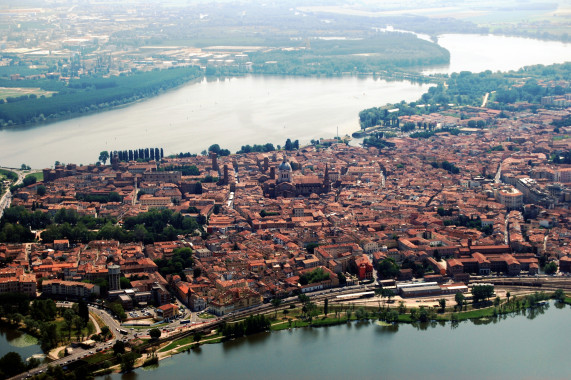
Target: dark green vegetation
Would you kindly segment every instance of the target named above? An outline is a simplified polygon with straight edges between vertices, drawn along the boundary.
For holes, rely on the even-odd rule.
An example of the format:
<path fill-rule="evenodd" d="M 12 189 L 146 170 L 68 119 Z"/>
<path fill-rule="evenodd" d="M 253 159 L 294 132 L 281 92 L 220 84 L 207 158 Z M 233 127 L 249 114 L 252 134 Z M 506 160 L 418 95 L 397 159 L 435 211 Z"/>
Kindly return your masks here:
<path fill-rule="evenodd" d="M 199 226 L 193 218 L 183 216 L 170 210 L 155 210 L 124 219 L 123 225 L 117 224 L 114 220 L 106 218 L 95 218 L 91 216 L 81 216 L 75 210 L 67 209 L 60 209 L 53 216 L 43 211 L 40 204 L 35 211 L 29 211 L 20 206 L 7 208 L 0 222 L 0 242 L 30 242 L 34 240 L 34 236 L 30 230 L 44 230 L 41 234 L 43 242 L 52 242 L 59 239 L 69 239 L 72 244 L 77 242 L 86 243 L 93 240 L 106 240 L 113 239 L 122 242 L 143 242 L 147 244 L 157 241 L 163 241 L 176 240 L 177 235 L 195 233 Z"/>
<path fill-rule="evenodd" d="M 562 152 L 562 154 L 554 154 L 552 158 L 552 163 L 557 165 L 562 164 L 571 164 L 571 151 L 565 151 L 567 152 Z"/>
<path fill-rule="evenodd" d="M 439 163 L 437 162 L 431 162 L 431 166 L 434 168 L 440 168 L 445 170 L 452 174 L 457 174 L 461 171 L 458 167 L 451 163 L 445 160 L 445 161 Z"/>
<path fill-rule="evenodd" d="M 18 175 L 14 172 L 8 170 L 2 169 L 0 169 L 0 175 L 4 176 L 8 179 L 14 181 L 15 181 L 18 179 Z"/>
<path fill-rule="evenodd" d="M 173 250 L 173 256 L 169 259 L 157 259 L 155 262 L 159 268 L 159 272 L 164 276 L 171 274 L 178 274 L 181 278 L 185 278 L 184 269 L 192 267 L 194 263 L 192 257 L 192 249 L 185 247 L 181 248 L 177 248 Z"/>
<path fill-rule="evenodd" d="M 111 192 L 108 194 L 101 195 L 85 194 L 77 193 L 76 198 L 78 200 L 88 202 L 110 203 L 111 202 L 122 202 L 122 197 L 116 192 Z"/>
<path fill-rule="evenodd" d="M 571 76 L 571 63 L 549 65 L 538 65 L 504 73 L 487 71 L 479 73 L 463 72 L 438 77 L 443 82 L 431 88 L 416 102 L 407 103 L 403 102 L 396 104 L 366 109 L 359 113 L 360 124 L 362 129 L 377 126 L 383 126 L 406 132 L 416 131 L 410 137 L 423 138 L 434 136 L 433 125 L 399 125 L 397 117 L 430 113 L 439 110 L 446 110 L 452 106 L 481 106 L 484 96 L 489 93 L 487 107 L 508 111 L 514 108 L 513 104 L 517 102 L 527 102 L 539 107 L 542 97 L 562 95 L 571 90 L 560 86 L 544 87 L 538 84 L 539 80 L 547 81 L 564 79 Z M 468 127 L 481 129 L 487 127 L 483 121 L 469 120 Z M 464 115 L 451 109 L 449 113 L 464 120 Z M 562 120 L 554 127 L 563 126 L 570 121 Z M 388 112 L 397 108 L 398 112 Z"/>
<path fill-rule="evenodd" d="M 171 171 L 175 170 L 181 172 L 183 176 L 196 176 L 200 175 L 200 172 L 198 168 L 194 165 L 190 165 L 178 166 L 171 165 L 167 166 L 161 166 L 158 171 Z"/>
<path fill-rule="evenodd" d="M 110 152 L 116 156 L 119 161 L 148 161 L 153 160 L 158 161 L 164 157 L 164 153 L 163 148 L 142 148 L 138 149 L 130 150 L 114 151 Z M 105 159 L 105 154 L 107 153 L 107 157 L 109 157 L 109 152 L 103 151 L 101 153 Z M 105 160 L 102 160 L 101 154 L 99 160 L 105 164 Z"/>
<path fill-rule="evenodd" d="M 547 263 L 544 268 L 544 272 L 549 275 L 555 274 L 557 271 L 558 267 L 556 263 L 552 261 L 548 263 Z"/>
<path fill-rule="evenodd" d="M 14 185 L 10 186 L 10 191 L 13 192 L 14 192 L 19 189 L 33 184 L 37 182 L 37 180 L 36 176 L 32 175 L 27 175 L 24 179 L 21 184 L 17 185 Z"/>
<path fill-rule="evenodd" d="M 121 320 L 124 321 L 126 318 L 126 314 L 123 307 L 120 302 L 116 301 L 115 302 L 109 303 L 108 306 L 109 308 L 113 313 L 115 315 Z"/>
<path fill-rule="evenodd" d="M 260 152 L 270 152 L 275 150 L 275 149 L 274 145 L 270 143 L 267 143 L 263 145 L 254 144 L 253 146 L 248 145 L 242 146 L 240 150 L 235 153 L 239 154 L 241 153 Z"/>
<path fill-rule="evenodd" d="M 68 365 L 69 369 L 65 370 L 59 366 L 48 366 L 47 370 L 43 373 L 34 377 L 34 379 L 49 380 L 65 379 L 76 380 L 94 379 L 94 374 L 101 375 L 111 373 L 110 367 L 114 365 L 119 365 L 122 372 L 129 372 L 134 368 L 136 360 L 142 356 L 134 351 L 130 351 L 126 350 L 127 345 L 118 340 L 112 351 L 96 353 L 85 358 L 74 362 Z"/>
<path fill-rule="evenodd" d="M 456 226 L 460 226 L 478 230 L 483 232 L 487 235 L 490 235 L 493 231 L 493 227 L 490 225 L 482 226 L 481 218 L 479 216 L 474 218 L 461 214 L 454 214 L 455 217 L 443 220 L 444 225 L 447 226 L 452 225 Z M 443 208 L 439 208 L 437 211 L 440 216 L 449 216 L 453 215 L 452 209 L 444 210 Z"/>
<path fill-rule="evenodd" d="M 424 104 L 446 104 L 451 103 L 462 105 L 480 106 L 484 95 L 496 91 L 495 95 L 491 99 L 490 107 L 502 109 L 515 102 L 524 101 L 531 103 L 539 104 L 542 96 L 562 95 L 569 91 L 560 86 L 550 87 L 544 87 L 537 85 L 540 79 L 546 81 L 567 78 L 571 75 L 571 63 L 564 63 L 547 66 L 539 65 L 523 68 L 517 71 L 512 71 L 505 73 L 487 71 L 479 73 L 463 72 L 451 74 L 446 80 L 446 86 L 442 85 L 430 88 L 428 92 L 422 95 L 420 102 Z"/>
<path fill-rule="evenodd" d="M 321 326 L 334 325 L 351 321 L 373 320 L 377 319 L 391 324 L 399 322 L 410 323 L 422 329 L 428 328 L 428 322 L 440 322 L 451 321 L 454 328 L 459 321 L 471 320 L 479 324 L 481 319 L 493 318 L 514 313 L 528 315 L 532 317 L 546 309 L 549 305 L 542 302 L 551 298 L 561 303 L 571 303 L 562 290 L 558 290 L 553 293 L 537 292 L 528 295 L 516 297 L 508 294 L 507 301 L 496 297 L 493 302 L 489 300 L 494 294 L 493 286 L 478 285 L 474 293 L 474 298 L 479 297 L 474 304 L 467 304 L 463 293 L 457 293 L 455 299 L 457 304 L 453 308 L 447 307 L 447 303 L 444 299 L 438 300 L 439 308 L 422 306 L 409 308 L 401 301 L 397 307 L 390 307 L 386 304 L 381 305 L 382 298 L 389 298 L 395 295 L 390 289 L 376 289 L 376 296 L 381 296 L 378 307 L 358 307 L 354 305 L 339 305 L 329 306 L 326 313 L 325 306 L 321 307 L 313 305 L 311 317 L 309 317 L 305 308 L 285 311 L 283 319 L 286 322 L 279 322 L 272 325 L 272 330 L 279 330 L 290 327 Z M 299 295 L 300 301 L 304 306 L 312 302 L 304 295 Z"/>
<path fill-rule="evenodd" d="M 315 270 L 305 273 L 304 274 L 300 276 L 299 281 L 301 285 L 305 285 L 309 284 L 316 283 L 326 280 L 328 280 L 330 277 L 329 273 L 325 272 L 322 268 L 316 268 Z"/>
<path fill-rule="evenodd" d="M 389 279 L 394 278 L 397 276 L 399 271 L 399 267 L 392 258 L 387 258 L 379 262 L 377 268 L 379 276 L 384 279 Z"/>
<path fill-rule="evenodd" d="M 253 315 L 248 317 L 244 320 L 240 322 L 234 323 L 226 323 L 221 327 L 220 331 L 225 338 L 229 339 L 241 337 L 245 335 L 249 335 L 264 331 L 270 330 L 271 321 L 267 316 L 263 315 Z"/>
<path fill-rule="evenodd" d="M 18 180 L 18 175 L 15 173 L 9 170 L 0 169 L 0 196 L 2 196 L 6 190 L 6 188 L 2 182 L 6 180 L 14 182 Z"/>
<path fill-rule="evenodd" d="M 227 149 L 224 149 L 219 146 L 219 144 L 213 144 L 208 148 L 208 152 L 215 153 L 219 156 L 228 156 L 232 153 Z"/>
<path fill-rule="evenodd" d="M 38 337 L 41 348 L 46 352 L 60 344 L 70 342 L 74 336 L 79 339 L 92 331 L 94 326 L 89 323 L 89 315 L 86 303 L 82 302 L 75 304 L 73 308 L 57 308 L 55 303 L 52 299 L 45 300 L 37 299 L 30 303 L 29 297 L 21 294 L 12 294 L 8 293 L 0 295 L 0 310 L 3 317 L 3 321 L 16 328 L 21 328 L 30 334 Z"/>
<path fill-rule="evenodd" d="M 557 128 L 562 127 L 571 126 L 571 115 L 569 115 L 559 120 L 555 120 L 551 123 Z"/>
<path fill-rule="evenodd" d="M 0 379 L 9 378 L 30 369 L 37 367 L 41 362 L 37 359 L 33 358 L 26 362 L 18 353 L 14 352 L 9 352 L 0 358 Z"/>
<path fill-rule="evenodd" d="M 67 117 L 76 114 L 94 112 L 134 101 L 157 94 L 167 89 L 175 87 L 195 78 L 202 76 L 202 71 L 197 67 L 183 67 L 165 70 L 145 72 L 107 78 L 101 77 L 87 77 L 77 80 L 71 80 L 67 86 L 62 82 L 54 79 L 32 80 L 22 80 L 17 82 L 18 87 L 37 87 L 50 91 L 57 91 L 50 97 L 34 97 L 26 96 L 18 98 L 0 105 L 0 127 L 6 127 L 38 122 Z M 5 79 L 0 79 L 0 87 L 11 87 L 15 85 L 12 81 Z"/>
<path fill-rule="evenodd" d="M 494 286 L 492 285 L 474 285 L 471 292 L 472 294 L 474 303 L 477 303 L 482 301 L 487 300 L 493 296 L 494 292 Z"/>
<path fill-rule="evenodd" d="M 154 329 L 149 330 L 149 334 L 151 338 L 156 340 L 157 339 L 161 336 L 161 332 L 160 329 L 156 328 L 152 328 Z"/>
<path fill-rule="evenodd" d="M 153 32 L 154 25 L 148 30 L 124 32 L 116 34 L 123 44 L 137 46 L 142 43 L 150 45 L 181 45 L 198 47 L 209 50 L 216 50 L 211 46 L 251 46 L 264 48 L 247 50 L 248 60 L 253 63 L 251 70 L 256 73 L 307 75 L 337 75 L 344 72 L 370 72 L 425 64 L 448 63 L 448 52 L 433 43 L 418 39 L 411 34 L 381 32 L 375 29 L 389 25 L 402 29 L 435 35 L 446 32 L 486 32 L 473 23 L 448 18 L 438 19 L 415 16 L 362 17 L 335 13 L 324 13 L 317 11 L 296 11 L 295 6 L 307 4 L 278 3 L 240 4 L 240 14 L 237 18 L 236 5 L 231 3 L 199 4 L 180 9 L 177 15 L 183 21 L 160 25 L 160 32 Z M 249 68 L 237 66 L 207 67 L 207 75 L 246 73 Z M 208 14 L 207 18 L 203 20 L 197 18 L 196 14 Z M 142 39 L 140 34 L 149 35 L 148 39 Z"/>
<path fill-rule="evenodd" d="M 355 40 L 311 40 L 308 47 L 307 41 L 299 41 L 298 46 L 294 46 L 294 50 L 277 50 L 250 53 L 249 58 L 254 64 L 253 69 L 255 73 L 270 74 L 302 75 L 339 75 L 343 73 L 370 73 L 425 65 L 444 64 L 449 62 L 449 51 L 433 43 L 419 39 L 410 34 L 391 33 Z M 213 74 L 217 71 L 213 68 L 207 70 L 207 74 Z M 225 69 L 219 68 L 221 73 Z"/>

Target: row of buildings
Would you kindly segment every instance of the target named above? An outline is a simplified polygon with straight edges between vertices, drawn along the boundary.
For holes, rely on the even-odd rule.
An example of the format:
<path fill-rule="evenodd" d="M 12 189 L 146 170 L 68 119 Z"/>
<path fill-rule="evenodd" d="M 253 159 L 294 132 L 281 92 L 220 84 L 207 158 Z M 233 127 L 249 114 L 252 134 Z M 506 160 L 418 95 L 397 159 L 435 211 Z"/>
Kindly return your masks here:
<path fill-rule="evenodd" d="M 569 116 L 569 110 L 513 111 L 508 118 L 496 118 L 487 109 L 481 109 L 489 128 L 458 135 L 440 132 L 427 139 L 392 137 L 393 148 L 384 149 L 356 147 L 340 143 L 325 147 L 316 145 L 289 152 L 280 151 L 223 156 L 170 157 L 157 162 L 120 162 L 114 159 L 111 165 L 78 166 L 71 164 L 45 170 L 44 181 L 22 188 L 14 196 L 14 204 L 49 214 L 62 209 L 75 209 L 80 215 L 107 216 L 120 220 L 158 208 L 165 208 L 202 222 L 205 234 L 196 233 L 152 244 L 99 241 L 82 244 L 73 241 L 13 246 L 4 245 L 0 252 L 10 264 L 45 280 L 96 282 L 109 276 L 109 264 L 119 264 L 121 275 L 129 278 L 135 291 L 111 293 L 127 306 L 167 302 L 169 291 L 194 310 L 209 308 L 219 315 L 277 297 L 331 287 L 350 281 L 375 279 L 375 266 L 389 258 L 400 266 L 399 279 L 425 278 L 426 282 L 468 282 L 471 274 L 484 275 L 501 272 L 511 275 L 538 273 L 538 257 L 559 263 L 562 271 L 568 270 L 570 251 L 568 180 L 566 175 L 571 165 L 553 163 L 552 157 L 570 148 L 567 141 L 554 135 L 552 121 Z M 192 248 L 194 265 L 176 274 L 161 276 L 155 260 L 170 258 L 178 247 Z M 460 169 L 457 173 L 449 172 L 440 163 L 446 161 Z M 559 135 L 571 132 L 564 126 Z M 519 183 L 530 184 L 529 191 Z M 106 195 L 104 199 L 87 195 Z M 319 279 L 307 284 L 308 278 Z M 46 191 L 38 192 L 40 184 Z"/>

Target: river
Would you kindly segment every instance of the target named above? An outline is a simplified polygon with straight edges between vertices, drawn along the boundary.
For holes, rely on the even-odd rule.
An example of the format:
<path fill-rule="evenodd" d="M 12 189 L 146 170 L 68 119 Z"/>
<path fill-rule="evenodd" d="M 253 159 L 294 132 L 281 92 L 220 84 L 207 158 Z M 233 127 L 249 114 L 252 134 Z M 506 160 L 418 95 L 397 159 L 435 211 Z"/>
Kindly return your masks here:
<path fill-rule="evenodd" d="M 479 72 L 490 70 L 494 72 L 501 71 L 517 70 L 525 66 L 540 64 L 547 65 L 571 61 L 571 44 L 554 41 L 546 41 L 528 38 L 487 35 L 444 34 L 438 37 L 438 44 L 451 52 L 449 65 L 433 67 L 422 72 L 426 74 L 437 73 L 450 73 L 464 71 Z"/>
<path fill-rule="evenodd" d="M 358 112 L 365 108 L 402 100 L 411 101 L 418 99 L 430 87 L 405 81 L 387 81 L 370 77 L 313 78 L 270 76 L 248 76 L 210 80 L 204 79 L 196 83 L 191 83 L 152 98 L 122 108 L 41 126 L 17 130 L 1 130 L 0 137 L 3 146 L 0 155 L 0 166 L 17 167 L 24 163 L 34 168 L 50 167 L 56 161 L 88 164 L 96 161 L 100 151 L 152 147 L 164 148 L 165 155 L 181 152 L 199 153 L 215 143 L 234 152 L 243 145 L 268 142 L 283 145 L 288 137 L 306 144 L 313 138 L 333 138 L 339 129 L 339 135 L 349 134 L 358 129 Z"/>
<path fill-rule="evenodd" d="M 246 76 L 242 77 L 200 81 L 188 84 L 160 95 L 126 107 L 45 125 L 13 130 L 0 130 L 0 166 L 17 167 L 24 163 L 34 168 L 51 167 L 56 160 L 62 162 L 87 163 L 96 162 L 100 151 L 162 146 L 167 154 L 186 152 L 198 153 L 215 143 L 234 152 L 243 145 L 268 142 L 284 145 L 286 138 L 299 139 L 302 144 L 321 137 L 330 138 L 338 134 L 349 134 L 358 129 L 358 113 L 363 109 L 397 102 L 416 100 L 430 87 L 405 81 L 388 81 L 367 77 L 315 78 Z M 525 65 L 571 61 L 571 45 L 552 41 L 539 41 L 525 38 L 471 35 L 442 35 L 438 42 L 451 52 L 451 62 L 448 66 L 426 69 L 427 73 L 446 73 L 467 70 L 473 71 L 518 69 Z"/>
<path fill-rule="evenodd" d="M 108 376 L 112 380 L 142 380 L 164 378 L 171 380 L 195 378 L 212 379 L 252 379 L 256 378 L 287 379 L 412 379 L 416 378 L 431 379 L 453 378 L 470 379 L 558 379 L 569 378 L 570 371 L 568 361 L 569 343 L 567 338 L 571 332 L 571 326 L 568 322 L 571 315 L 570 307 L 552 304 L 539 311 L 476 322 L 461 322 L 455 328 L 449 323 L 418 326 L 403 324 L 393 327 L 383 327 L 370 322 L 319 328 L 308 328 L 261 334 L 225 343 L 202 346 L 199 351 L 183 353 L 161 361 L 156 370 L 139 369 L 129 374 Z"/>

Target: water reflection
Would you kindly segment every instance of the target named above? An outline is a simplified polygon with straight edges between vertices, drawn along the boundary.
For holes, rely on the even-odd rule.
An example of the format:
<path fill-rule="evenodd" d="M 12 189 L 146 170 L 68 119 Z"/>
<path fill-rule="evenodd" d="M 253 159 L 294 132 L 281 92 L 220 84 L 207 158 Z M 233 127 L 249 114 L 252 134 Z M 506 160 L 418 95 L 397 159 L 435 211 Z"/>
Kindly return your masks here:
<path fill-rule="evenodd" d="M 138 374 L 135 372 L 129 372 L 121 374 L 121 380 L 135 380 L 138 378 Z"/>
<path fill-rule="evenodd" d="M 0 326 L 0 357 L 11 351 L 17 352 L 19 354 L 24 358 L 30 357 L 35 354 L 41 354 L 42 351 L 38 344 L 38 340 L 32 336 L 14 329 L 7 326 Z"/>
<path fill-rule="evenodd" d="M 3 336 L 9 342 L 11 342 L 16 339 L 22 336 L 24 334 L 23 333 L 16 330 L 10 329 L 4 326 L 0 326 L 0 336 Z"/>
<path fill-rule="evenodd" d="M 450 323 L 451 329 L 440 321 L 410 324 L 380 324 L 375 321 L 359 322 L 319 328 L 303 328 L 295 330 L 260 334 L 222 344 L 203 345 L 204 353 L 199 361 L 182 354 L 161 362 L 160 367 L 154 371 L 137 370 L 138 380 L 153 380 L 161 377 L 171 379 L 186 379 L 190 377 L 243 379 L 267 377 L 277 380 L 296 378 L 314 378 L 345 379 L 357 377 L 365 379 L 384 378 L 391 379 L 414 378 L 457 378 L 460 373 L 462 378 L 551 378 L 556 379 L 568 377 L 568 366 L 565 356 L 568 351 L 566 337 L 570 332 L 568 311 L 561 312 L 559 307 L 539 307 L 534 310 L 526 310 L 526 318 L 507 318 L 517 314 L 501 315 L 478 322 Z M 136 379 L 131 374 L 121 375 L 111 375 L 113 380 Z M 538 352 L 532 343 L 541 339 L 548 343 Z M 528 319 L 529 314 L 539 319 L 533 322 Z M 381 375 L 378 359 L 383 358 Z M 487 325 L 483 328 L 476 325 L 480 322 Z M 464 340 L 471 344 L 458 346 Z M 446 365 L 442 365 L 442 357 L 446 358 Z M 552 331 L 554 325 L 558 326 L 557 332 Z M 518 363 L 508 367 L 505 363 Z M 234 350 L 238 345 L 242 349 Z"/>
<path fill-rule="evenodd" d="M 430 328 L 430 323 L 428 322 L 413 322 L 412 325 L 414 327 L 418 330 L 423 330 L 423 331 L 428 329 L 429 326 Z"/>
<path fill-rule="evenodd" d="M 545 303 L 545 304 L 530 308 L 528 313 L 527 318 L 531 320 L 535 319 L 538 315 L 542 315 L 546 313 L 544 312 L 549 309 L 550 305 L 549 303 Z"/>
<path fill-rule="evenodd" d="M 246 341 L 249 345 L 254 346 L 261 344 L 262 344 L 269 338 L 270 338 L 271 333 L 269 332 L 260 332 L 262 333 L 255 334 L 247 337 Z"/>
<path fill-rule="evenodd" d="M 378 325 L 377 329 L 376 327 L 376 332 L 379 334 L 393 334 L 398 332 L 399 330 L 399 326 L 398 322 L 393 324 L 383 325 Z"/>
<path fill-rule="evenodd" d="M 370 321 L 368 320 L 358 320 L 360 321 L 356 321 L 354 324 L 357 329 L 360 329 L 364 327 L 368 327 L 370 323 Z"/>

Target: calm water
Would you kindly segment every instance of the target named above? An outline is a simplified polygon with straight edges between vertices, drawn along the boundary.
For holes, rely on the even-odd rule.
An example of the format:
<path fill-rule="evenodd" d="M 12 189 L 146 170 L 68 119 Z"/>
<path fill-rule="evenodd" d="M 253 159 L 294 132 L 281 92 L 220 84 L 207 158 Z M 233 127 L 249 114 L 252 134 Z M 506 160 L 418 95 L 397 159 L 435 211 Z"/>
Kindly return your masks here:
<path fill-rule="evenodd" d="M 436 67 L 423 71 L 427 74 L 434 73 L 448 73 L 464 71 L 480 72 L 488 70 L 494 71 L 502 71 L 517 70 L 525 66 L 540 64 L 548 65 L 556 63 L 563 63 L 571 60 L 571 44 L 554 41 L 544 41 L 526 38 L 483 35 L 445 34 L 438 37 L 438 44 L 450 51 L 451 55 L 449 65 Z"/>
<path fill-rule="evenodd" d="M 95 162 L 101 150 L 131 149 L 145 147 L 163 147 L 166 154 L 185 152 L 199 153 L 215 143 L 234 152 L 243 145 L 268 142 L 283 145 L 288 137 L 306 144 L 313 138 L 332 138 L 339 131 L 340 135 L 349 134 L 358 129 L 358 114 L 362 109 L 402 100 L 411 101 L 418 99 L 430 86 L 401 81 L 388 81 L 364 77 L 332 78 L 327 79 L 313 78 L 248 76 L 209 81 L 205 80 L 184 86 L 161 95 L 127 107 L 38 127 L 21 130 L 0 130 L 0 166 L 20 166 L 23 162 L 35 168 L 51 167 L 55 161 L 81 163 Z"/>
<path fill-rule="evenodd" d="M 11 351 L 16 352 L 21 355 L 23 359 L 25 359 L 35 354 L 39 354 L 43 353 L 35 338 L 27 334 L 11 330 L 3 326 L 0 326 L 0 357 Z"/>
<path fill-rule="evenodd" d="M 155 146 L 164 148 L 166 154 L 181 152 L 199 153 L 215 142 L 235 152 L 243 145 L 268 142 L 283 145 L 287 138 L 299 139 L 302 144 L 321 137 L 332 138 L 339 131 L 340 135 L 349 134 L 358 129 L 358 113 L 363 109 L 395 102 L 417 100 L 429 87 L 404 81 L 392 82 L 370 78 L 310 78 L 251 76 L 211 81 L 203 80 L 124 108 L 42 126 L 25 129 L 0 131 L 0 166 L 20 166 L 23 162 L 35 168 L 51 167 L 55 161 L 81 163 L 95 162 L 101 150 L 130 149 Z M 449 72 L 517 69 L 525 65 L 571 61 L 571 44 L 521 38 L 472 35 L 442 35 L 438 42 L 452 53 L 450 66 L 433 68 L 428 72 Z"/>
<path fill-rule="evenodd" d="M 130 374 L 109 376 L 113 380 L 149 380 L 159 378 L 178 379 L 198 378 L 209 379 L 258 379 L 262 378 L 281 379 L 435 379 L 450 378 L 473 379 L 563 379 L 571 377 L 571 368 L 568 362 L 571 311 L 568 306 L 561 310 L 552 304 L 543 311 L 532 314 L 508 316 L 504 318 L 483 323 L 463 322 L 453 329 L 450 323 L 420 327 L 404 324 L 397 327 L 382 327 L 372 323 L 353 324 L 322 328 L 311 328 L 262 334 L 226 343 L 202 346 L 199 352 L 183 353 L 162 361 L 156 370 L 138 370 Z"/>

